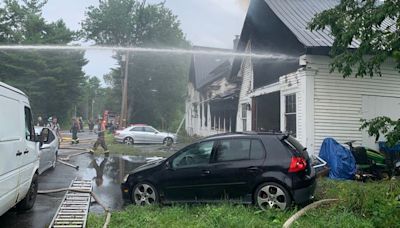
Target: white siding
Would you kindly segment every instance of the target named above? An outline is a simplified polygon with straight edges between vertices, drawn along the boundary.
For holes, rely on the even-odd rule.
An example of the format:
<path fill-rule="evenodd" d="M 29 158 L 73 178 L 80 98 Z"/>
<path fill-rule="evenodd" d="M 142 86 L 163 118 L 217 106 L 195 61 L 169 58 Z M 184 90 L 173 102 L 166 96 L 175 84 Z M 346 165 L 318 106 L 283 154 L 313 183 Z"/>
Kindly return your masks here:
<path fill-rule="evenodd" d="M 249 103 L 250 105 L 252 101 L 250 95 L 250 94 L 253 88 L 252 84 L 253 78 L 253 69 L 251 57 L 245 57 L 241 65 L 240 72 L 239 70 L 238 77 L 242 77 L 242 82 L 240 92 L 238 106 L 236 130 L 240 132 L 244 130 L 242 119 L 242 104 Z M 251 124 L 252 120 L 251 117 L 251 112 L 249 109 L 247 112 L 247 124 L 246 128 L 248 131 L 251 130 Z M 251 41 L 249 41 L 246 48 L 246 53 L 250 53 L 251 51 Z"/>
<path fill-rule="evenodd" d="M 314 151 L 318 154 L 321 143 L 325 137 L 333 137 L 341 143 L 350 140 L 357 140 L 359 144 L 363 141 L 362 133 L 359 129 L 361 124 L 360 120 L 362 117 L 362 97 L 367 95 L 374 96 L 400 97 L 400 74 L 394 69 L 395 64 L 390 62 L 386 63 L 382 66 L 382 77 L 376 76 L 372 78 L 368 77 L 362 78 L 356 78 L 353 76 L 344 79 L 340 73 L 336 72 L 330 73 L 330 68 L 329 64 L 331 60 L 325 56 L 312 56 L 310 55 L 306 57 L 308 62 L 307 67 L 307 76 L 314 77 L 314 125 L 315 147 Z"/>
<path fill-rule="evenodd" d="M 286 122 L 285 113 L 285 95 L 296 94 L 296 137 L 301 143 L 309 148 L 310 144 L 308 140 L 307 141 L 306 128 L 306 76 L 305 71 L 300 68 L 297 72 L 291 73 L 287 75 L 281 76 L 279 81 L 280 85 L 281 99 L 281 130 L 285 131 Z"/>

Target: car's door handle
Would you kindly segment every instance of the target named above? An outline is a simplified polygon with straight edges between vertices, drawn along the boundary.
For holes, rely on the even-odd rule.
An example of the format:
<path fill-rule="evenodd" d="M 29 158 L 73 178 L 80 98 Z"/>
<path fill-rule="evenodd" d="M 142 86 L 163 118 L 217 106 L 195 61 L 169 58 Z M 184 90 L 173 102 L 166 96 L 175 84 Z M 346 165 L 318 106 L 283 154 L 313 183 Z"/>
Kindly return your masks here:
<path fill-rule="evenodd" d="M 29 153 L 29 150 L 25 150 L 24 153 L 25 154 Z"/>
<path fill-rule="evenodd" d="M 203 177 L 205 175 L 209 175 L 211 173 L 210 170 L 203 170 L 202 173 Z"/>
<path fill-rule="evenodd" d="M 22 154 L 22 152 L 21 151 L 17 151 L 16 156 L 21 156 Z"/>
<path fill-rule="evenodd" d="M 257 167 L 249 167 L 247 170 L 252 173 L 256 173 L 261 171 L 261 169 Z"/>

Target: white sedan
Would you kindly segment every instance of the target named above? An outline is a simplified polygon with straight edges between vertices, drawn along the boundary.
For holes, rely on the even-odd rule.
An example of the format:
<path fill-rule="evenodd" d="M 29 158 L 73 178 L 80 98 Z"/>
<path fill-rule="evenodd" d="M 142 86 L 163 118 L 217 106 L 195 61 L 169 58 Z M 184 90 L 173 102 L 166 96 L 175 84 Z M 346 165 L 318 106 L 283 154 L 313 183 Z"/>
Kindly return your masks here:
<path fill-rule="evenodd" d="M 176 142 L 176 134 L 165 132 L 161 132 L 157 130 L 151 126 L 147 125 L 133 125 L 122 130 L 117 130 L 114 136 L 116 141 L 127 144 L 141 143 L 146 144 L 164 144 L 169 146 Z"/>
<path fill-rule="evenodd" d="M 39 127 L 35 126 L 35 132 L 38 136 L 40 141 L 40 148 L 39 153 L 40 159 L 39 170 L 39 174 L 41 174 L 45 171 L 50 168 L 55 168 L 56 165 L 59 146 L 59 140 L 56 133 L 49 128 L 45 127 Z"/>

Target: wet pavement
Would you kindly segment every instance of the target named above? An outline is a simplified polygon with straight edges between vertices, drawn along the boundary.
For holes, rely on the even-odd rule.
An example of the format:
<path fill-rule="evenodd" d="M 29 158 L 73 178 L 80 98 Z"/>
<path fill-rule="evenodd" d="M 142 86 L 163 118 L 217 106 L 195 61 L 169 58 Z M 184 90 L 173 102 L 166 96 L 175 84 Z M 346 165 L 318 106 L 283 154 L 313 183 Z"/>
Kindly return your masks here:
<path fill-rule="evenodd" d="M 48 170 L 39 177 L 39 190 L 44 190 L 62 188 L 68 187 L 73 179 L 77 178 L 89 179 L 93 181 L 93 190 L 99 197 L 104 204 L 113 210 L 121 210 L 126 203 L 123 201 L 120 189 L 120 183 L 126 173 L 145 163 L 145 157 L 111 155 L 108 157 L 101 155 L 84 154 L 79 156 L 71 157 L 68 162 L 79 166 L 79 170 L 57 163 L 57 168 Z M 0 227 L 14 227 L 23 228 L 28 227 L 39 228 L 48 227 L 65 193 L 66 192 L 43 195 L 38 195 L 34 208 L 27 212 L 20 213 L 12 209 L 0 217 Z M 82 133 L 79 136 L 82 141 L 77 147 L 90 148 L 93 142 L 86 140 L 96 139 L 96 134 Z M 95 203 L 90 206 L 90 212 L 103 212 L 102 208 Z M 60 157 L 83 151 L 65 150 L 59 151 Z"/>

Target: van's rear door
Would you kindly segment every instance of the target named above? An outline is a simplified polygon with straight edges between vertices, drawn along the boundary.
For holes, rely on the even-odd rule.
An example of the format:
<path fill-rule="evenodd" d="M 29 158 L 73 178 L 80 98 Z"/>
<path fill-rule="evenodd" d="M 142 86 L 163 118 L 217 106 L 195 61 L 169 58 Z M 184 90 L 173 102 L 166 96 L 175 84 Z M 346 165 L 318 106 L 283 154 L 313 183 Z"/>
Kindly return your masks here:
<path fill-rule="evenodd" d="M 17 199 L 19 179 L 21 160 L 23 153 L 21 150 L 22 137 L 23 133 L 23 122 L 21 123 L 22 116 L 21 113 L 21 105 L 19 101 L 13 97 L 14 93 L 11 91 L 0 86 L 0 105 L 1 109 L 0 114 L 0 185 L 0 216 L 15 205 Z"/>

